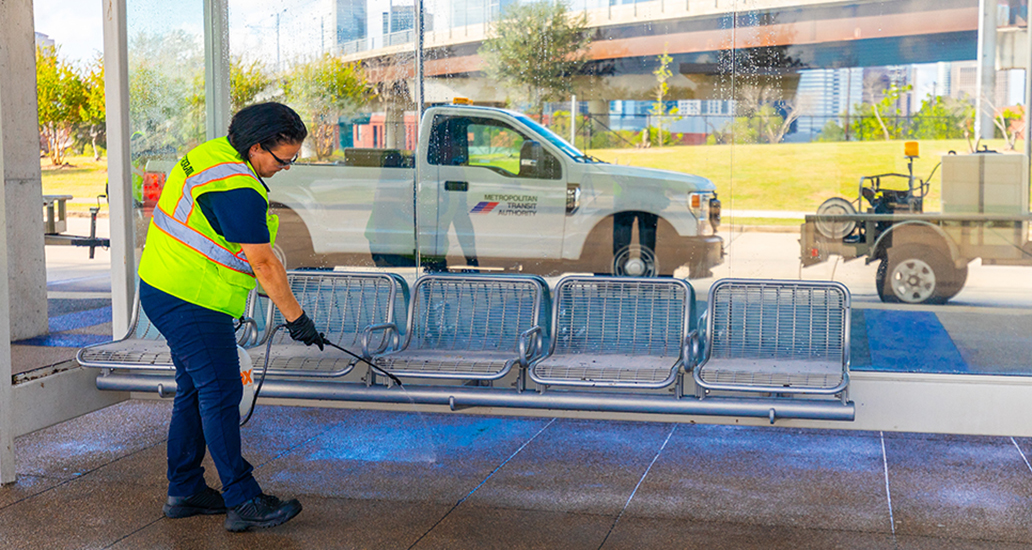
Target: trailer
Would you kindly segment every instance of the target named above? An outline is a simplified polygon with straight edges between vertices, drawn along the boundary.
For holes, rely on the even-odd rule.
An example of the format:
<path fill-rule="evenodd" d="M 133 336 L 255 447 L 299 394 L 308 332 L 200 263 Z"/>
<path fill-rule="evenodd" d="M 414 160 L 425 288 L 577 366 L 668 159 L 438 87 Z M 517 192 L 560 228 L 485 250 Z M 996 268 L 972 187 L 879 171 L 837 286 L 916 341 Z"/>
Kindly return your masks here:
<path fill-rule="evenodd" d="M 1029 183 L 1028 160 L 1025 155 L 996 153 L 984 149 L 969 155 L 957 155 L 951 151 L 936 168 L 942 167 L 942 213 L 923 212 L 932 174 L 923 181 L 913 175 L 913 160 L 919 156 L 917 142 L 908 142 L 905 146 L 908 174 L 890 173 L 861 177 L 857 199 L 852 201 L 838 197 L 826 200 L 813 215 L 807 215 L 801 229 L 801 263 L 805 268 L 823 262 L 836 255 L 847 261 L 863 257 L 867 263 L 879 261 L 875 283 L 881 301 L 917 304 L 943 304 L 960 292 L 967 280 L 968 263 L 980 258 L 983 265 L 1032 265 L 1032 243 L 1029 238 Z M 892 187 L 893 182 L 903 182 L 907 187 Z"/>

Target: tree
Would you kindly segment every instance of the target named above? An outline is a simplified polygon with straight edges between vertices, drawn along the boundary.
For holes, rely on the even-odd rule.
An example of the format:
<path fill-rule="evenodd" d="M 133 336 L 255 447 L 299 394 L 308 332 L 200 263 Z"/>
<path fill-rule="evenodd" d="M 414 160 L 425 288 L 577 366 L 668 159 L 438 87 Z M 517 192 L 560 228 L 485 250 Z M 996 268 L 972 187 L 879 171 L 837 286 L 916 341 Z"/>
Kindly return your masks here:
<path fill-rule="evenodd" d="M 770 85 L 748 85 L 743 88 L 737 108 L 744 116 L 738 117 L 734 126 L 735 132 L 735 143 L 754 142 L 780 143 L 791 128 L 792 124 L 805 112 L 809 111 L 813 97 L 807 95 L 789 99 L 783 99 L 780 90 Z"/>
<path fill-rule="evenodd" d="M 52 164 L 59 166 L 64 163 L 65 152 L 73 143 L 73 134 L 75 125 L 80 119 L 79 110 L 85 100 L 85 89 L 82 80 L 68 64 L 59 58 L 57 49 L 53 47 L 37 47 L 36 58 L 38 116 L 41 139 L 45 143 Z"/>
<path fill-rule="evenodd" d="M 993 106 L 994 118 L 993 120 L 996 127 L 1005 139 L 1007 150 L 1014 150 L 1019 133 L 1023 131 L 1023 124 L 1024 110 L 1023 106 L 1018 106 L 998 108 Z"/>
<path fill-rule="evenodd" d="M 865 77 L 863 85 L 863 102 L 858 109 L 858 116 L 854 124 L 855 134 L 862 136 L 871 134 L 872 118 L 874 129 L 881 132 L 885 140 L 903 137 L 904 129 L 898 122 L 901 111 L 899 107 L 899 101 L 904 94 L 912 90 L 912 85 L 900 85 L 893 83 L 884 89 L 879 89 L 883 84 L 883 76 L 874 74 Z M 891 120 L 886 119 L 891 116 Z"/>
<path fill-rule="evenodd" d="M 346 63 L 335 57 L 326 54 L 315 60 L 295 67 L 285 80 L 283 86 L 285 96 L 296 105 L 305 119 L 309 122 L 318 160 L 330 157 L 334 149 L 334 129 L 342 115 L 352 114 L 372 98 L 373 90 L 361 65 L 357 63 Z"/>
<path fill-rule="evenodd" d="M 572 91 L 572 77 L 581 71 L 586 61 L 590 37 L 587 31 L 587 19 L 585 13 L 575 16 L 569 14 L 566 5 L 561 1 L 554 2 L 546 0 L 529 4 L 513 3 L 506 10 L 502 18 L 495 24 L 478 52 L 485 64 L 485 72 L 504 86 L 520 95 L 522 99 L 530 103 L 539 114 L 543 115 L 545 102 L 565 99 Z"/>
<path fill-rule="evenodd" d="M 130 121 L 134 135 L 141 136 L 133 140 L 134 153 L 172 149 L 188 149 L 205 139 L 203 102 L 196 106 L 196 98 L 203 97 L 204 52 L 198 37 L 179 29 L 160 35 L 140 33 L 134 37 L 129 48 Z"/>
<path fill-rule="evenodd" d="M 232 60 L 230 68 L 230 81 L 231 109 L 234 113 L 254 102 L 256 97 L 273 83 L 273 79 L 267 73 L 264 66 L 256 60 L 246 64 L 241 58 L 237 57 Z"/>
<path fill-rule="evenodd" d="M 103 58 L 98 56 L 90 67 L 83 80 L 85 91 L 84 101 L 79 109 L 79 117 L 88 132 L 95 160 L 99 161 L 101 156 L 98 144 L 99 137 L 105 132 L 106 108 Z"/>
<path fill-rule="evenodd" d="M 973 125 L 975 114 L 974 105 L 969 101 L 943 96 L 937 96 L 929 95 L 922 103 L 921 107 L 913 117 L 912 136 L 917 139 L 953 139 L 964 138 L 969 140 L 973 133 Z"/>
<path fill-rule="evenodd" d="M 666 45 L 662 54 L 658 56 L 659 66 L 653 72 L 658 83 L 656 91 L 656 101 L 652 107 L 652 113 L 656 118 L 656 129 L 658 133 L 657 145 L 661 147 L 663 144 L 663 117 L 669 114 L 665 108 L 664 99 L 669 89 L 667 82 L 672 76 L 669 66 L 673 59 L 668 53 Z"/>

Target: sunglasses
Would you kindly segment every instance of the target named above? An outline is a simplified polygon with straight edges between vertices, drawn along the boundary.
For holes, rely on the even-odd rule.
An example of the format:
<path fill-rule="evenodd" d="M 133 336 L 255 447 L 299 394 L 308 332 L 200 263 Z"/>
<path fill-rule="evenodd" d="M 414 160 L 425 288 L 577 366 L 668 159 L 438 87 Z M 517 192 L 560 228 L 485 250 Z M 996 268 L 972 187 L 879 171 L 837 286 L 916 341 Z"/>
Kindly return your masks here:
<path fill-rule="evenodd" d="M 280 165 L 285 167 L 290 166 L 296 162 L 298 158 L 299 153 L 295 155 L 292 159 L 288 160 L 284 160 L 280 158 L 271 151 L 272 150 L 263 146 L 261 147 L 266 150 Z"/>

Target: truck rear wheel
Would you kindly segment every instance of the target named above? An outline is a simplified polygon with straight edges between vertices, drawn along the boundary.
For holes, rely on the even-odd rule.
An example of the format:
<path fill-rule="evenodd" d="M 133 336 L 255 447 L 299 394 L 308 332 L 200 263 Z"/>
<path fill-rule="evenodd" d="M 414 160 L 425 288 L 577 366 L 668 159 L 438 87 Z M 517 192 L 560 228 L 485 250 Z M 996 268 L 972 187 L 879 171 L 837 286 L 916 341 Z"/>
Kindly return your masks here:
<path fill-rule="evenodd" d="M 279 215 L 279 229 L 274 250 L 287 270 L 295 269 L 319 267 L 307 227 L 302 219 L 291 209 L 278 205 L 271 205 L 272 213 Z"/>
<path fill-rule="evenodd" d="M 647 247 L 636 245 L 630 245 L 622 248 L 614 255 L 612 266 L 612 274 L 618 276 L 651 277 L 657 276 L 659 272 L 659 266 L 654 252 Z"/>
<path fill-rule="evenodd" d="M 888 303 L 901 302 L 915 304 L 942 304 L 959 292 L 966 280 L 967 268 L 957 270 L 947 256 L 937 249 L 915 245 L 904 245 L 890 248 L 879 265 L 876 276 L 876 284 L 880 300 Z"/>

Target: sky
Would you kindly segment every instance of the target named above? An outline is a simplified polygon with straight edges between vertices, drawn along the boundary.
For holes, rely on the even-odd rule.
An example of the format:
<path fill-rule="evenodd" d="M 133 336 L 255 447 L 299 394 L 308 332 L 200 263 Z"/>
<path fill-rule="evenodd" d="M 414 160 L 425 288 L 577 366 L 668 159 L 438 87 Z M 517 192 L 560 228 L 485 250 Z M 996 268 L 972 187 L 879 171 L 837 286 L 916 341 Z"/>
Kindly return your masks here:
<path fill-rule="evenodd" d="M 46 34 L 56 41 L 60 48 L 60 54 L 74 64 L 86 64 L 103 51 L 103 43 L 102 0 L 33 0 L 35 29 L 39 32 Z"/>
<path fill-rule="evenodd" d="M 231 48 L 233 56 L 239 55 L 249 59 L 260 59 L 273 66 L 277 56 L 277 14 L 279 14 L 279 55 L 283 61 L 320 52 L 322 47 L 322 27 L 329 14 L 329 0 L 229 0 Z M 102 0 L 33 0 L 35 30 L 47 35 L 57 43 L 62 57 L 78 65 L 88 63 L 103 50 L 103 37 Z M 174 9 L 170 9 L 168 0 L 128 0 L 127 11 L 130 39 L 137 32 L 160 33 L 172 28 L 182 29 L 197 36 L 202 36 L 203 12 L 203 0 L 176 0 Z"/>

